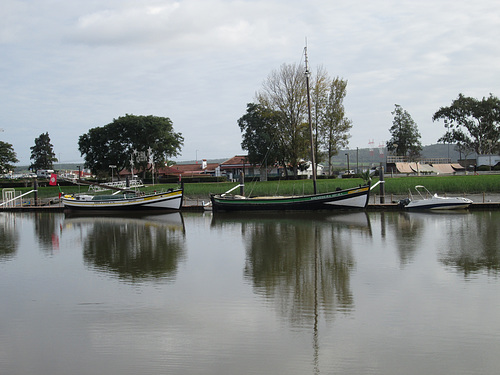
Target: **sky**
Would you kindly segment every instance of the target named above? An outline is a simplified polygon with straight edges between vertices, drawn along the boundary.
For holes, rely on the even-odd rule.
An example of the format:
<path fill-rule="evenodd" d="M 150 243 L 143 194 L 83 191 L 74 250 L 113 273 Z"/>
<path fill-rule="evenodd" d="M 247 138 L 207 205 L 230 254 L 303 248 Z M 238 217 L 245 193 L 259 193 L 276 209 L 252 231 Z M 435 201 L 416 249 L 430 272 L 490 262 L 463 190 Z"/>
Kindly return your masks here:
<path fill-rule="evenodd" d="M 496 0 L 356 0 L 346 1 L 324 0 L 161 0 L 2 0 L 0 4 L 0 129 L 0 140 L 12 144 L 21 165 L 28 165 L 35 138 L 48 131 L 57 158 L 63 163 L 83 161 L 78 149 L 78 138 L 92 128 L 105 126 L 124 114 L 163 116 L 172 119 L 174 130 L 183 134 L 184 144 L 176 161 L 228 158 L 246 153 L 241 149 L 241 132 L 236 121 L 246 113 L 246 104 L 253 102 L 265 79 L 283 64 L 300 64 L 303 60 L 303 50 L 307 39 L 309 63 L 313 73 L 320 65 L 333 77 L 340 77 L 348 81 L 345 104 L 346 116 L 353 121 L 349 149 L 377 147 L 389 140 L 395 104 L 401 105 L 417 123 L 423 145 L 435 144 L 444 133 L 444 123 L 432 121 L 432 116 L 441 106 L 449 106 L 459 93 L 480 99 L 491 94 L 500 97 L 500 2 Z"/>

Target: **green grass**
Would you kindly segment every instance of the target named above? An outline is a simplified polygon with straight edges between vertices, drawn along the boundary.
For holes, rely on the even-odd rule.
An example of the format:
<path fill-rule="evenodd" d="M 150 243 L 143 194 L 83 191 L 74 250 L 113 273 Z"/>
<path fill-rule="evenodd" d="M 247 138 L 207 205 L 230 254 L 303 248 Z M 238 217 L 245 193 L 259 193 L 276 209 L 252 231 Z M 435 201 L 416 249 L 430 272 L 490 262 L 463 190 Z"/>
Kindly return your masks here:
<path fill-rule="evenodd" d="M 385 176 L 385 194 L 406 195 L 409 189 L 413 189 L 415 185 L 423 185 L 432 193 L 445 194 L 463 194 L 500 193 L 500 175 L 462 175 L 458 176 L 417 176 L 393 178 Z M 284 181 L 250 182 L 245 183 L 245 195 L 296 195 L 313 193 L 313 186 L 311 180 L 282 180 Z M 237 183 L 229 182 L 225 183 L 199 183 L 185 184 L 185 197 L 193 199 L 207 199 L 210 193 L 223 193 L 237 185 Z M 321 193 L 335 190 L 337 187 L 342 189 L 357 186 L 363 184 L 363 180 L 359 178 L 351 179 L 318 179 L 317 184 L 317 191 Z M 49 186 L 39 188 L 38 195 L 40 199 L 55 197 L 59 195 L 59 188 Z M 165 190 L 169 188 L 177 188 L 178 184 L 163 184 L 145 187 L 140 189 L 148 192 Z M 61 188 L 65 194 L 88 192 L 88 188 L 84 186 L 66 186 Z M 16 191 L 28 192 L 32 187 L 16 188 Z M 373 194 L 380 194 L 380 185 L 373 190 Z M 376 182 L 379 178 L 372 178 L 372 184 Z M 239 188 L 233 192 L 239 194 Z"/>
<path fill-rule="evenodd" d="M 418 176 L 395 178 L 386 178 L 385 188 L 386 194 L 407 194 L 409 189 L 414 189 L 415 185 L 423 185 L 431 192 L 441 194 L 447 193 L 452 194 L 461 194 L 500 193 L 500 175 L 461 175 L 457 176 Z"/>

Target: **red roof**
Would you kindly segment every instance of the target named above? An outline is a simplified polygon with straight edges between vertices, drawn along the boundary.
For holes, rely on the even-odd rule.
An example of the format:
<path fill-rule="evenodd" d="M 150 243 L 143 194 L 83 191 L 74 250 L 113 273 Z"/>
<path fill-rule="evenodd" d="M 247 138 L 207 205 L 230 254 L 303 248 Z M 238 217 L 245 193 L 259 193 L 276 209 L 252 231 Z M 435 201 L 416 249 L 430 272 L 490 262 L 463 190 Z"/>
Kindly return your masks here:
<path fill-rule="evenodd" d="M 248 163 L 247 155 L 237 155 L 229 159 L 221 164 L 222 167 L 235 166 L 237 166 L 250 165 L 249 161 Z"/>
<path fill-rule="evenodd" d="M 159 170 L 160 173 L 171 174 L 176 174 L 176 175 L 180 174 L 187 175 L 198 174 L 202 174 L 208 172 L 214 172 L 217 167 L 218 167 L 218 163 L 208 163 L 205 169 L 203 169 L 203 163 L 199 163 L 195 164 L 177 164 L 173 167 L 170 167 L 172 171 L 164 172 L 164 167 Z"/>
<path fill-rule="evenodd" d="M 176 167 L 165 166 L 157 169 L 157 173 L 163 174 L 166 175 L 178 175 L 182 173 L 182 171 Z"/>

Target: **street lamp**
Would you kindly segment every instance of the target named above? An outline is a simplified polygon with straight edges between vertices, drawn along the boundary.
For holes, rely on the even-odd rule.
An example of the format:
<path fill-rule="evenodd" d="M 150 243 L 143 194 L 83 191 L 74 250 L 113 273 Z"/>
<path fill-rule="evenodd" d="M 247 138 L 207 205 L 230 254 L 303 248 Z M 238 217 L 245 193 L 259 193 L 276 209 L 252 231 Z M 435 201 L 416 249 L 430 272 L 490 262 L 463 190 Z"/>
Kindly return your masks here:
<path fill-rule="evenodd" d="M 111 182 L 115 181 L 114 180 L 113 173 L 113 171 L 116 167 L 116 165 L 109 165 L 109 166 L 111 169 L 112 173 L 112 177 Z"/>

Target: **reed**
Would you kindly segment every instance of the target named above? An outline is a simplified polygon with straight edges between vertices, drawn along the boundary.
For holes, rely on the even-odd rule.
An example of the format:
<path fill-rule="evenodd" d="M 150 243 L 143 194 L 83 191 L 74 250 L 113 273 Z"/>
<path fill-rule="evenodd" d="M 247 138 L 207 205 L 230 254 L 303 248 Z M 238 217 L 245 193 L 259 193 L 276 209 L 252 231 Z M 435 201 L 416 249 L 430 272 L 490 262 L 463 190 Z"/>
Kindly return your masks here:
<path fill-rule="evenodd" d="M 458 176 L 415 176 L 399 178 L 387 178 L 385 185 L 386 194 L 407 194 L 409 189 L 413 189 L 417 185 L 424 185 L 430 192 L 441 194 L 469 194 L 492 193 L 500 193 L 500 175 L 460 175 Z"/>

